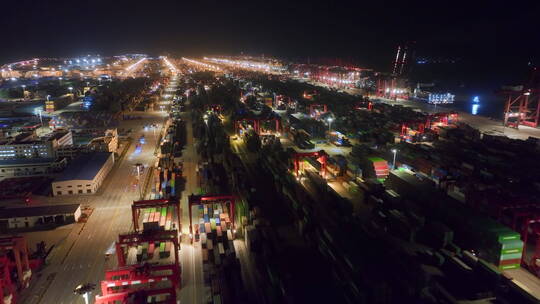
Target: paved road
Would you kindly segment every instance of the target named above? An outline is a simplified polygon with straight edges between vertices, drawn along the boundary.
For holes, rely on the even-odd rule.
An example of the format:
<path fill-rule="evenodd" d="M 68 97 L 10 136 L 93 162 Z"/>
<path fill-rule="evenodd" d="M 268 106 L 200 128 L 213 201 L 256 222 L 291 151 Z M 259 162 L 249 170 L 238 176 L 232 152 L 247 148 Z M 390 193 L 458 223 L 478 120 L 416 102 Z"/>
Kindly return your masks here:
<path fill-rule="evenodd" d="M 203 303 L 203 299 L 209 295 L 209 291 L 204 285 L 201 248 L 199 243 L 190 244 L 188 237 L 184 237 L 180 258 L 182 269 L 182 288 L 180 292 L 180 303 Z M 183 174 L 186 179 L 186 183 L 185 190 L 182 194 L 181 202 L 182 214 L 182 235 L 189 236 L 189 218 L 188 195 L 195 193 L 198 186 L 197 169 L 199 159 L 194 145 L 195 141 L 192 128 L 191 115 L 188 113 L 183 113 L 182 117 L 186 122 L 186 145 L 182 155 L 183 165 Z M 196 209 L 197 208 L 193 208 L 194 214 L 193 213 L 194 223 L 198 223 Z"/>
<path fill-rule="evenodd" d="M 135 150 L 135 143 L 131 145 L 123 158 L 118 160 L 116 165 L 97 195 L 89 196 L 88 204 L 96 208 L 86 224 L 77 224 L 73 230 L 63 243 L 55 249 L 47 267 L 43 270 L 41 278 L 32 284 L 33 288 L 25 292 L 26 298 L 25 303 L 40 303 L 44 304 L 53 303 L 63 304 L 84 303 L 82 298 L 75 296 L 72 292 L 73 288 L 81 283 L 89 282 L 97 284 L 104 277 L 104 269 L 114 267 L 115 259 L 105 261 L 104 254 L 109 247 L 117 238 L 118 234 L 129 231 L 132 225 L 130 208 L 132 201 L 139 199 L 137 184 L 132 182 L 136 179 L 136 171 L 133 164 L 140 163 L 152 165 L 155 159 L 154 152 L 158 137 L 153 135 L 151 131 L 144 131 L 142 127 L 145 124 L 156 123 L 161 125 L 164 119 L 164 113 L 152 113 L 132 113 L 137 116 L 142 116 L 143 120 L 124 121 L 120 122 L 120 128 L 132 128 L 134 141 L 144 134 L 146 142 L 139 153 Z M 47 277 L 51 274 L 55 274 L 54 280 L 48 282 Z M 45 290 L 40 287 L 50 283 L 50 287 Z"/>

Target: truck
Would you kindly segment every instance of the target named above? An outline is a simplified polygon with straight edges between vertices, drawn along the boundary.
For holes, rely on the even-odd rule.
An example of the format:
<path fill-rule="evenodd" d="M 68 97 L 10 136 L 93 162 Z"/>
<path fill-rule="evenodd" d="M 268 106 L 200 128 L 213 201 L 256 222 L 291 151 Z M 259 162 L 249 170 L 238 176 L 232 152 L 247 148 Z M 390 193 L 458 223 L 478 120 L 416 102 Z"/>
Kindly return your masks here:
<path fill-rule="evenodd" d="M 337 131 L 332 131 L 327 133 L 327 135 L 329 142 L 337 146 L 341 146 L 348 147 L 352 146 L 348 138 L 343 134 Z"/>

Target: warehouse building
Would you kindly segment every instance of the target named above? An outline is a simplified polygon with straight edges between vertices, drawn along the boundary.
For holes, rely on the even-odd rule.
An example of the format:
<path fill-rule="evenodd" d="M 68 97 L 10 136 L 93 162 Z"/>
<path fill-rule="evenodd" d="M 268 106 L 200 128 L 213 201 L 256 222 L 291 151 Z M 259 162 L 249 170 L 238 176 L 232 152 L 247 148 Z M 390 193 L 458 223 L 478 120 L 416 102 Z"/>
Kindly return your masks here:
<path fill-rule="evenodd" d="M 66 204 L 62 205 L 56 205 L 32 207 L 10 208 L 0 209 L 0 231 L 5 231 L 9 229 L 29 228 L 43 226 L 53 226 L 73 223 L 79 220 L 81 213 L 81 208 L 80 204 Z"/>
<path fill-rule="evenodd" d="M 52 192 L 54 196 L 66 195 L 89 194 L 96 193 L 110 171 L 114 164 L 114 154 L 107 152 L 95 152 L 84 154 L 71 162 L 61 176 L 55 179 L 52 184 Z"/>
<path fill-rule="evenodd" d="M 0 160 L 0 181 L 4 179 L 18 177 L 43 176 L 50 176 L 55 174 L 63 169 L 67 163 L 65 159 L 45 158 L 23 158 L 21 159 L 12 159 Z"/>

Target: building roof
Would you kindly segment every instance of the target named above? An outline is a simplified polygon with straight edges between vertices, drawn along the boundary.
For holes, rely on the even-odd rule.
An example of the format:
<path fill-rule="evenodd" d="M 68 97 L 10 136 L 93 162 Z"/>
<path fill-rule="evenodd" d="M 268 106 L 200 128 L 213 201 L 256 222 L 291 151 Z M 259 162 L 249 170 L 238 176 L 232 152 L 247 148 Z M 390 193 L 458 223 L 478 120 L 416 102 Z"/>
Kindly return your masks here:
<path fill-rule="evenodd" d="M 56 131 L 58 132 L 53 132 L 49 137 L 45 137 L 46 140 L 50 140 L 51 141 L 56 139 L 57 140 L 61 139 L 62 138 L 70 133 L 69 131 Z"/>
<path fill-rule="evenodd" d="M 10 208 L 0 209 L 0 219 L 20 217 L 47 216 L 65 214 L 71 214 L 75 213 L 78 208 L 80 208 L 80 204 L 63 204 L 61 205 L 38 206 L 32 207 Z"/>
<path fill-rule="evenodd" d="M 9 166 L 24 165 L 41 164 L 45 164 L 54 163 L 56 159 L 54 158 L 23 158 L 21 159 L 12 159 L 0 160 L 0 166 Z"/>
<path fill-rule="evenodd" d="M 71 162 L 60 176 L 55 179 L 55 182 L 73 180 L 93 180 L 99 171 L 104 165 L 108 159 L 112 154 L 108 152 L 94 152 L 90 153 L 84 154 L 79 157 Z"/>

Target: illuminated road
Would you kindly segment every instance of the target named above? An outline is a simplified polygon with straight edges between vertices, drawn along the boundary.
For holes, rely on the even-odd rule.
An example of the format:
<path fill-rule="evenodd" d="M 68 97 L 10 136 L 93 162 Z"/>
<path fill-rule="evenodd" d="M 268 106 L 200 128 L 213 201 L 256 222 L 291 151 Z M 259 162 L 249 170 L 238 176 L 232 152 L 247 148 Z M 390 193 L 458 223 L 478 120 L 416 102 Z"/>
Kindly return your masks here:
<path fill-rule="evenodd" d="M 151 166 L 155 159 L 154 152 L 158 137 L 153 135 L 151 131 L 143 131 L 142 125 L 156 123 L 161 127 L 165 114 L 157 112 L 149 113 L 138 112 L 136 113 L 126 113 L 138 116 L 142 116 L 142 120 L 120 121 L 120 128 L 133 129 L 132 138 L 137 139 L 145 133 L 146 142 L 139 153 L 135 153 L 135 144 L 131 145 L 123 158 L 119 160 L 97 195 L 87 196 L 89 205 L 93 206 L 95 210 L 85 225 L 77 225 L 65 241 L 53 251 L 49 263 L 42 272 L 41 278 L 32 284 L 31 289 L 25 292 L 26 298 L 23 303 L 35 304 L 40 303 L 46 304 L 51 303 L 65 304 L 84 303 L 81 297 L 75 296 L 72 291 L 78 284 L 89 282 L 98 284 L 104 276 L 104 269 L 116 266 L 115 257 L 106 262 L 104 254 L 113 242 L 118 239 L 118 234 L 128 232 L 132 227 L 130 207 L 133 200 L 137 200 L 139 196 L 137 187 L 132 185 L 136 175 L 134 168 L 136 162 Z M 46 285 L 46 277 L 52 273 L 56 274 L 54 279 L 43 295 L 39 291 L 41 286 Z M 92 298 L 100 291 L 92 293 Z"/>
<path fill-rule="evenodd" d="M 182 288 L 180 292 L 180 299 L 181 303 L 206 303 L 202 300 L 211 294 L 210 290 L 204 286 L 201 249 L 199 243 L 190 244 L 189 238 L 184 237 L 180 257 L 182 268 Z M 195 148 L 191 120 L 191 116 L 187 113 L 183 113 L 182 117 L 186 122 L 186 145 L 182 155 L 183 165 L 183 174 L 186 179 L 185 191 L 182 193 L 181 206 L 183 212 L 182 217 L 182 232 L 185 236 L 189 235 L 189 218 L 188 195 L 195 193 L 198 186 L 197 175 L 198 156 Z M 196 209 L 197 208 L 193 208 L 194 212 L 193 215 L 195 223 L 198 223 Z"/>

